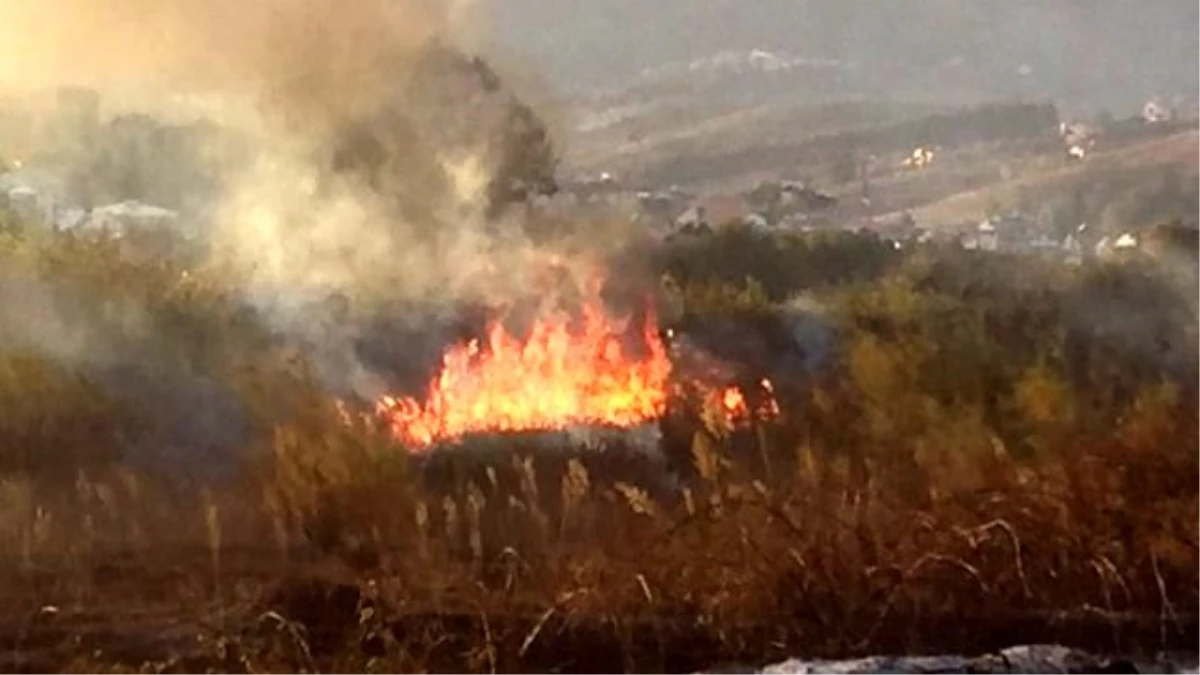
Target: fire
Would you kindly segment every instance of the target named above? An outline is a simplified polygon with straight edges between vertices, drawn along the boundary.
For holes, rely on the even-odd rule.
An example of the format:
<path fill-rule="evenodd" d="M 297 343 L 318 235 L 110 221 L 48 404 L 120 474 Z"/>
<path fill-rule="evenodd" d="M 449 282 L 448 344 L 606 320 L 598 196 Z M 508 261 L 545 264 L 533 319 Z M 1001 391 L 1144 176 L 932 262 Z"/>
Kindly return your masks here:
<path fill-rule="evenodd" d="M 423 449 L 440 442 L 480 433 L 555 430 L 578 425 L 630 427 L 656 420 L 666 412 L 671 364 L 652 316 L 645 321 L 639 335 L 631 340 L 628 321 L 615 319 L 605 312 L 597 296 L 584 303 L 580 325 L 574 328 L 568 317 L 560 315 L 536 321 L 523 341 L 509 332 L 499 321 L 492 322 L 482 343 L 477 340 L 453 346 L 445 353 L 439 373 L 433 378 L 423 398 L 384 396 L 376 407 L 396 438 L 413 449 Z"/>
<path fill-rule="evenodd" d="M 768 420 L 775 419 L 781 413 L 776 399 L 772 383 L 767 379 L 763 379 L 759 383 L 761 390 L 758 404 L 752 407 L 742 389 L 732 385 L 709 393 L 709 405 L 719 410 L 727 423 L 731 426 L 737 426 L 746 424 L 752 419 Z"/>
<path fill-rule="evenodd" d="M 665 416 L 670 402 L 687 390 L 700 392 L 705 409 L 717 414 L 723 426 L 733 429 L 777 417 L 780 412 L 770 380 L 763 379 L 751 397 L 736 385 L 725 386 L 726 376 L 710 373 L 692 378 L 675 371 L 654 314 L 649 311 L 636 329 L 627 318 L 617 318 L 607 312 L 600 296 L 600 282 L 590 284 L 577 313 L 553 312 L 534 322 L 523 338 L 511 333 L 499 319 L 491 321 L 483 338 L 453 345 L 443 354 L 441 366 L 420 396 L 382 396 L 375 404 L 375 414 L 396 440 L 418 453 L 438 444 L 480 434 L 552 431 L 582 427 L 633 428 L 657 421 Z M 692 372 L 685 361 L 683 371 Z"/>
<path fill-rule="evenodd" d="M 745 396 L 738 387 L 728 387 L 721 393 L 721 402 L 727 415 L 732 417 L 745 415 L 747 411 Z"/>

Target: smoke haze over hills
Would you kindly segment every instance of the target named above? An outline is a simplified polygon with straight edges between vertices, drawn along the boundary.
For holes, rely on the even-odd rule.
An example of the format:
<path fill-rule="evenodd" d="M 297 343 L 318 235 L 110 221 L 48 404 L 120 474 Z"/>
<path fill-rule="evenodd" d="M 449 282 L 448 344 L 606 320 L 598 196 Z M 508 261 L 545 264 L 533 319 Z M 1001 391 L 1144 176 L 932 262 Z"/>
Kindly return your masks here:
<path fill-rule="evenodd" d="M 938 0 L 907 2 L 831 2 L 827 0 L 755 0 L 748 2 L 702 2 L 671 0 L 649 3 L 636 0 L 495 0 L 482 6 L 487 34 L 498 47 L 526 55 L 544 66 L 546 75 L 565 87 L 619 87 L 645 70 L 709 57 L 722 51 L 759 49 L 815 59 L 836 59 L 848 67 L 813 88 L 813 97 L 868 96 L 874 98 L 972 100 L 1014 97 L 1055 99 L 1077 106 L 1127 112 L 1152 95 L 1180 92 L 1194 97 L 1197 71 L 1197 4 L 1188 0 L 1134 3 L 1117 0 L 1043 2 L 1035 0 L 966 3 Z"/>

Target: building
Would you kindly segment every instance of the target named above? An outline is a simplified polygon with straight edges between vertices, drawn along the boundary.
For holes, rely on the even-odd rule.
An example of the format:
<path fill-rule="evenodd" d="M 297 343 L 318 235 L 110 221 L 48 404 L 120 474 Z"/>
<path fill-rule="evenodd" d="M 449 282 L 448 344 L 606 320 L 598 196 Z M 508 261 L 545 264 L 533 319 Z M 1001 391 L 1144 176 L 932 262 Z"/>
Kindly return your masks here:
<path fill-rule="evenodd" d="M 1147 124 L 1156 124 L 1168 122 L 1172 120 L 1173 116 L 1172 110 L 1167 106 L 1157 99 L 1152 99 L 1144 104 L 1142 111 L 1142 119 Z"/>
<path fill-rule="evenodd" d="M 918 169 L 928 167 L 933 163 L 935 157 L 935 153 L 934 149 L 921 146 L 914 149 L 911 154 L 904 159 L 902 163 L 902 167 Z"/>
<path fill-rule="evenodd" d="M 661 192 L 639 191 L 635 196 L 637 203 L 637 220 L 648 225 L 668 225 L 681 215 L 687 208 L 688 203 L 692 201 L 693 197 L 677 192 Z"/>
<path fill-rule="evenodd" d="M 63 187 L 62 182 L 50 174 L 25 168 L 0 174 L 0 193 L 9 208 L 23 225 L 32 226 L 52 226 L 55 220 L 54 211 L 62 204 Z"/>
<path fill-rule="evenodd" d="M 812 217 L 827 214 L 838 205 L 837 199 L 812 188 L 804 182 L 771 180 L 761 182 L 752 189 L 741 194 L 747 210 L 760 215 L 772 223 L 785 223 L 798 218 L 806 223 Z"/>
<path fill-rule="evenodd" d="M 1065 154 L 1068 160 L 1080 161 L 1084 159 L 1089 151 L 1094 148 L 1101 132 L 1099 128 L 1080 122 L 1060 122 L 1059 135 L 1062 142 Z"/>
<path fill-rule="evenodd" d="M 7 205 L 12 214 L 16 217 L 18 222 L 23 225 L 38 223 L 44 223 L 46 219 L 43 206 L 40 202 L 40 197 L 36 191 L 26 186 L 17 186 L 7 191 Z"/>
<path fill-rule="evenodd" d="M 87 228 L 122 235 L 137 229 L 158 229 L 174 227 L 178 219 L 178 214 L 173 211 L 134 201 L 127 201 L 99 207 L 93 209 Z"/>
<path fill-rule="evenodd" d="M 982 222 L 977 226 L 976 241 L 978 242 L 977 249 L 987 251 L 995 251 L 999 250 L 999 239 L 996 226 L 991 219 Z"/>
<path fill-rule="evenodd" d="M 1011 252 L 1031 252 L 1045 249 L 1049 241 L 1039 234 L 1036 223 L 1024 214 L 1015 212 L 992 216 L 971 227 L 960 238 L 960 244 L 964 248 L 988 251 Z M 1054 241 L 1052 245 L 1057 249 L 1060 245 Z"/>
<path fill-rule="evenodd" d="M 595 178 L 585 178 L 567 183 L 562 186 L 562 191 L 573 195 L 580 204 L 593 204 L 616 199 L 624 195 L 626 191 L 622 184 L 606 171 Z"/>
<path fill-rule="evenodd" d="M 676 229 L 688 226 L 697 227 L 704 225 L 712 227 L 745 222 L 754 212 L 748 208 L 742 197 L 738 195 L 719 194 L 705 196 L 698 199 L 686 210 L 675 219 Z"/>

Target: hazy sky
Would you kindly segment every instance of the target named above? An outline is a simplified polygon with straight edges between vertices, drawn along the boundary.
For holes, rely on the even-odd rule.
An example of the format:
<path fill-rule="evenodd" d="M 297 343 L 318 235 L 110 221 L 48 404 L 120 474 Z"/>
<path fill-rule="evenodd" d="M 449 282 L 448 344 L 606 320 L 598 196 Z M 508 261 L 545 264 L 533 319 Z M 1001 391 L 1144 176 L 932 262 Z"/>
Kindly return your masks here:
<path fill-rule="evenodd" d="M 677 60 L 691 59 L 725 49 L 766 48 L 800 55 L 840 58 L 862 64 L 862 74 L 881 87 L 910 80 L 909 75 L 948 62 L 960 63 L 986 87 L 994 80 L 999 92 L 1022 63 L 1030 65 L 1041 88 L 1104 101 L 1138 99 L 1164 89 L 1194 92 L 1197 75 L 1199 4 L 1194 0 L 820 0 L 483 0 L 485 32 L 496 45 L 537 65 L 543 77 L 558 85 L 617 83 L 643 68 Z"/>

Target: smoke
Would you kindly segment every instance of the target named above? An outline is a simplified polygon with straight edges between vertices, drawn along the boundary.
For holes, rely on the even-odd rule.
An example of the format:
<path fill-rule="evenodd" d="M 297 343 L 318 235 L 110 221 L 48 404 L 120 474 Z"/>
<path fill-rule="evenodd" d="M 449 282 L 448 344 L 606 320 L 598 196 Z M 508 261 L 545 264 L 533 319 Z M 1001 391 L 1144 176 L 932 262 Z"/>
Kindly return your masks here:
<path fill-rule="evenodd" d="M 140 304 L 137 298 L 109 289 L 101 290 L 76 278 L 63 280 L 33 266 L 11 265 L 0 270 L 0 340 L 6 357 L 35 356 L 39 361 L 52 363 L 67 373 L 80 375 L 89 386 L 73 393 L 84 395 L 93 385 L 103 398 L 82 400 L 120 402 L 122 409 L 135 413 L 138 432 L 125 440 L 125 459 L 147 467 L 186 469 L 194 476 L 214 476 L 233 467 L 230 451 L 245 442 L 250 426 L 249 412 L 227 388 L 189 367 L 179 350 L 179 330 L 172 331 L 169 320 Z M 23 382 L 34 391 L 46 385 L 40 381 Z M 81 400 L 72 398 L 65 405 L 78 405 Z"/>
<path fill-rule="evenodd" d="M 799 370 L 808 374 L 814 373 L 830 362 L 837 344 L 837 335 L 832 321 L 828 315 L 828 311 L 815 298 L 805 295 L 799 295 L 788 301 L 781 311 L 781 317 L 800 356 Z"/>
<path fill-rule="evenodd" d="M 282 333 L 314 346 L 315 358 L 357 383 L 372 382 L 354 354 L 360 334 L 347 325 L 331 332 L 313 311 L 331 293 L 349 299 L 359 315 L 417 304 L 444 308 L 447 315 L 462 304 L 507 305 L 536 289 L 536 270 L 561 261 L 528 238 L 520 216 L 497 217 L 496 202 L 516 198 L 552 183 L 553 145 L 538 116 L 514 96 L 489 66 L 466 56 L 455 46 L 471 40 L 477 3 L 469 0 L 83 0 L 6 0 L 0 4 L 0 93 L 77 85 L 98 90 L 108 110 L 130 108 L 162 117 L 182 113 L 217 121 L 239 144 L 237 157 L 219 163 L 222 194 L 207 210 L 210 263 L 235 274 L 251 303 Z"/>
<path fill-rule="evenodd" d="M 8 268 L 0 271 L 0 344 L 13 353 L 36 353 L 75 370 L 109 366 L 116 357 L 122 344 L 136 344 L 145 340 L 151 331 L 147 316 L 140 306 L 124 298 L 115 298 L 103 304 L 77 290 L 23 270 Z"/>
<path fill-rule="evenodd" d="M 372 90 L 361 85 L 375 63 L 413 49 L 429 37 L 450 30 L 451 15 L 439 0 L 353 0 L 263 0 L 249 3 L 232 0 L 120 0 L 8 0 L 0 8 L 0 82 L 10 86 L 75 85 L 110 90 L 142 88 L 164 92 L 266 93 L 277 90 L 278 84 L 304 79 L 308 103 L 329 106 L 353 105 Z"/>

